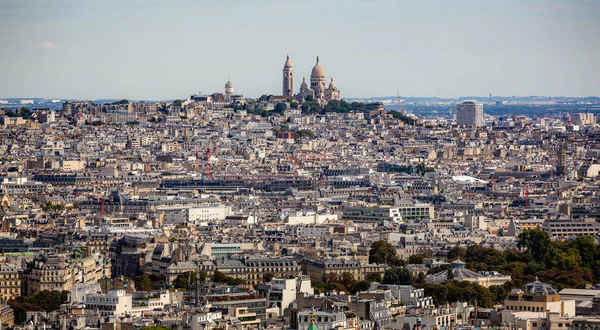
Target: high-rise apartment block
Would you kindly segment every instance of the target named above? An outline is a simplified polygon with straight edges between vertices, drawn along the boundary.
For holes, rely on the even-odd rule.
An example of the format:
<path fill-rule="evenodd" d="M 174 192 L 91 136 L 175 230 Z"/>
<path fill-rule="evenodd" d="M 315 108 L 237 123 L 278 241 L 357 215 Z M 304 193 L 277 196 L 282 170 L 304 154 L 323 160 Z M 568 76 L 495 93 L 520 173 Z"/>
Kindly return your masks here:
<path fill-rule="evenodd" d="M 483 104 L 477 102 L 477 101 L 468 100 L 463 102 L 456 105 L 457 117 L 457 124 L 461 126 L 483 126 Z"/>
<path fill-rule="evenodd" d="M 573 119 L 572 120 L 575 125 L 578 125 L 583 126 L 592 125 L 596 124 L 596 119 L 593 113 L 578 113 L 573 115 Z"/>

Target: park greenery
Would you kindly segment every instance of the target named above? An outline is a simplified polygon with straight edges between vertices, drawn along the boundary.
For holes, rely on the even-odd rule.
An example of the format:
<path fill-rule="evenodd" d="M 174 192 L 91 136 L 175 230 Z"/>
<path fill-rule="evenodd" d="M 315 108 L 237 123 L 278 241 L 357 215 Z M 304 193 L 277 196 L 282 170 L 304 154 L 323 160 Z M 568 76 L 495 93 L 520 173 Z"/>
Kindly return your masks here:
<path fill-rule="evenodd" d="M 172 284 L 174 288 L 186 291 L 194 290 L 196 285 L 196 272 L 191 271 L 180 274 L 176 278 Z M 241 285 L 245 284 L 245 281 L 241 279 L 237 279 L 227 275 L 220 271 L 216 270 L 210 279 L 215 283 L 218 283 L 232 285 Z M 198 274 L 198 278 L 200 283 L 204 283 L 208 279 L 208 275 L 206 271 L 200 271 Z"/>
<path fill-rule="evenodd" d="M 557 290 L 565 288 L 583 288 L 587 285 L 600 282 L 600 247 L 591 236 L 581 236 L 569 241 L 552 241 L 547 233 L 539 229 L 523 231 L 518 237 L 518 249 L 507 249 L 502 251 L 489 247 L 471 245 L 465 248 L 458 246 L 452 248 L 449 252 L 449 261 L 460 259 L 465 261 L 468 269 L 475 271 L 494 271 L 511 275 L 512 280 L 501 286 L 497 285 L 487 288 L 467 282 L 456 281 L 450 271 L 445 282 L 441 284 L 425 284 L 425 274 L 420 273 L 415 279 L 403 266 L 408 263 L 413 264 L 422 263 L 427 255 L 412 255 L 407 262 L 399 258 L 393 246 L 385 241 L 373 242 L 369 255 L 369 261 L 373 263 L 383 263 L 389 265 L 382 282 L 388 284 L 408 284 L 425 289 L 426 294 L 432 296 L 436 305 L 476 299 L 481 307 L 489 307 L 498 302 L 502 301 L 510 290 L 536 280 L 550 284 Z M 438 273 L 448 268 L 448 265 L 432 267 L 428 274 Z"/>
<path fill-rule="evenodd" d="M 157 289 L 163 288 L 165 286 L 166 280 L 164 275 L 157 275 L 153 274 L 148 276 L 142 275 L 137 276 L 133 279 L 136 291 L 151 291 Z"/>
<path fill-rule="evenodd" d="M 20 117 L 24 119 L 31 119 L 33 115 L 33 112 L 29 109 L 25 107 L 22 107 L 21 109 L 14 111 L 5 111 L 5 115 L 8 117 Z"/>
<path fill-rule="evenodd" d="M 15 324 L 20 324 L 26 321 L 27 311 L 40 311 L 51 312 L 60 309 L 61 304 L 67 303 L 69 291 L 51 291 L 43 290 L 31 296 L 20 296 L 13 300 L 8 300 L 8 305 L 14 310 Z"/>
<path fill-rule="evenodd" d="M 300 108 L 303 114 L 309 114 L 344 113 L 370 113 L 369 107 L 364 102 L 348 102 L 344 100 L 332 100 L 323 106 L 310 96 L 301 104 L 290 98 L 287 101 L 292 109 Z M 274 110 L 265 110 L 262 102 L 268 101 L 270 95 L 262 95 L 256 102 L 250 101 L 244 104 L 233 104 L 227 107 L 233 108 L 233 111 L 246 110 L 248 114 L 257 115 L 264 117 L 269 117 L 275 115 L 283 115 L 287 108 L 286 104 L 282 102 L 276 103 Z M 414 125 L 416 121 L 412 118 L 407 116 L 400 112 L 394 111 L 388 111 L 387 113 L 392 115 L 392 117 L 409 125 Z"/>

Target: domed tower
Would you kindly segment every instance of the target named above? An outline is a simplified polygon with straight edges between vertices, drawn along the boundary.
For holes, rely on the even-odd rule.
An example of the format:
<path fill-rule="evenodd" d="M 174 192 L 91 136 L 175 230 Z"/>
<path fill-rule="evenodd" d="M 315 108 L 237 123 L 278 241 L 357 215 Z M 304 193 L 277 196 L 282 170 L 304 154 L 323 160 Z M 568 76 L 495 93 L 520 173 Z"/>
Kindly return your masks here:
<path fill-rule="evenodd" d="M 326 79 L 324 71 L 321 65 L 320 66 L 320 61 L 319 56 L 317 56 L 316 61 L 316 63 L 312 70 L 311 75 L 310 84 L 311 82 L 311 89 L 316 90 L 314 91 L 321 90 L 325 90 L 325 87 Z M 320 87 L 316 86 L 320 85 Z"/>
<path fill-rule="evenodd" d="M 294 94 L 293 68 L 291 64 L 290 58 L 288 54 L 283 70 L 283 82 L 282 95 L 287 96 L 293 96 Z"/>
<path fill-rule="evenodd" d="M 234 93 L 234 86 L 232 82 L 230 81 L 228 81 L 225 85 L 225 97 L 227 101 L 231 101 L 231 97 Z"/>
<path fill-rule="evenodd" d="M 325 93 L 325 97 L 326 101 L 336 100 L 340 100 L 340 92 L 338 88 L 335 85 L 333 81 L 333 79 L 332 77 L 329 86 L 326 90 Z"/>

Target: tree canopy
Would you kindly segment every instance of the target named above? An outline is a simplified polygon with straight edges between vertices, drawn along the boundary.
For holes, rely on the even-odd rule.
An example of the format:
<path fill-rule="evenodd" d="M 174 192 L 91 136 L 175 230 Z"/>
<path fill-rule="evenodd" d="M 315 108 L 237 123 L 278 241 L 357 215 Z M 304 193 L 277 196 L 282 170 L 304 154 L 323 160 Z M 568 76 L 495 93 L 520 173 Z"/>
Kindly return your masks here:
<path fill-rule="evenodd" d="M 171 285 L 176 288 L 186 290 L 193 290 L 195 287 L 196 276 L 196 272 L 192 271 L 188 271 L 178 275 Z M 207 274 L 206 271 L 200 271 L 198 275 L 199 275 L 199 279 L 201 283 L 205 282 L 207 278 Z"/>
<path fill-rule="evenodd" d="M 381 240 L 373 243 L 369 252 L 369 263 L 386 264 L 390 266 L 401 266 L 405 264 L 404 260 L 398 257 L 397 253 L 394 247 L 388 242 Z"/>
<path fill-rule="evenodd" d="M 565 288 L 581 288 L 588 284 L 597 283 L 600 279 L 600 245 L 595 243 L 594 238 L 587 236 L 580 236 L 571 241 L 552 241 L 546 232 L 539 229 L 525 230 L 517 237 L 518 246 L 524 250 L 507 249 L 503 251 L 477 245 L 473 245 L 466 248 L 456 247 L 450 250 L 449 258 L 461 257 L 467 263 L 466 267 L 475 271 L 497 271 L 504 274 L 511 274 L 512 282 L 506 289 L 517 287 L 532 281 L 537 277 L 541 281 L 552 285 L 558 290 Z"/>
<path fill-rule="evenodd" d="M 407 285 L 412 285 L 412 272 L 406 268 L 400 267 L 389 267 L 385 272 L 383 279 L 384 284 Z"/>
<path fill-rule="evenodd" d="M 26 321 L 27 311 L 42 311 L 51 312 L 60 309 L 60 306 L 68 300 L 69 291 L 49 291 L 45 290 L 37 293 L 32 296 L 21 296 L 13 300 L 8 301 L 8 303 L 14 311 L 15 318 L 15 322 L 17 325 Z"/>
<path fill-rule="evenodd" d="M 287 107 L 286 107 L 285 103 L 280 102 L 276 104 L 274 108 L 273 113 L 282 114 L 283 114 Z"/>
<path fill-rule="evenodd" d="M 355 294 L 358 292 L 365 291 L 369 289 L 371 283 L 373 282 L 374 276 L 369 276 L 364 280 L 359 281 L 355 279 L 353 275 L 348 272 L 341 273 L 343 274 L 329 273 L 325 274 L 323 281 L 317 281 L 313 282 L 313 287 L 316 293 L 320 293 L 330 291 L 340 291 Z"/>

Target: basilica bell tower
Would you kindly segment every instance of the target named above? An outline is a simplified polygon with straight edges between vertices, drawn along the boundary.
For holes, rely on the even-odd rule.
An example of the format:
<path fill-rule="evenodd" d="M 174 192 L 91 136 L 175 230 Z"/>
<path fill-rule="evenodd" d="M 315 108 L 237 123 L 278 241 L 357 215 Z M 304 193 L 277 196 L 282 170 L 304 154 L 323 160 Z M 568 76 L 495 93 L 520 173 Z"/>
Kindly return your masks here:
<path fill-rule="evenodd" d="M 293 67 L 292 67 L 289 55 L 288 54 L 283 70 L 283 84 L 282 95 L 287 96 L 293 96 L 294 94 L 294 86 Z"/>

